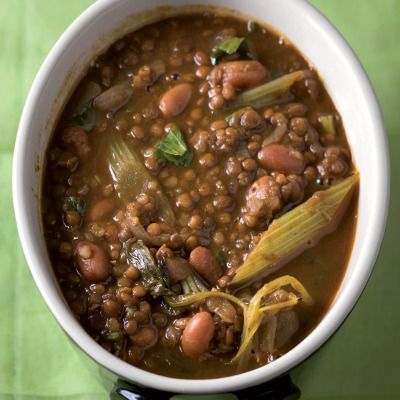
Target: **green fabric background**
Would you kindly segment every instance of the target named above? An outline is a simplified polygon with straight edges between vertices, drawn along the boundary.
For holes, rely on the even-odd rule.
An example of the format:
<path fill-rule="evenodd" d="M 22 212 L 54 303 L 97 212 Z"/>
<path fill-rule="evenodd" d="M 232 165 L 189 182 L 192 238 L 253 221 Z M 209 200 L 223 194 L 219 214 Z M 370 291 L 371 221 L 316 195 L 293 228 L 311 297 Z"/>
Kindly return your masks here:
<path fill-rule="evenodd" d="M 94 0 L 0 0 L 0 166 L 0 250 L 0 399 L 9 400 L 65 399 L 102 400 L 108 398 L 108 394 L 89 372 L 48 310 L 32 280 L 20 246 L 13 214 L 11 187 L 11 173 L 14 142 L 23 105 L 35 75 L 48 52 L 65 29 Z M 302 390 L 302 399 L 345 400 L 355 399 L 384 400 L 400 399 L 400 337 L 399 287 L 400 275 L 400 247 L 398 243 L 400 216 L 397 206 L 400 200 L 399 184 L 400 164 L 400 114 L 399 110 L 400 72 L 400 0 L 311 0 L 333 23 L 349 42 L 365 67 L 375 89 L 382 108 L 389 140 L 392 172 L 391 203 L 386 233 L 378 262 L 368 285 L 356 307 L 334 338 L 309 360 L 292 373 L 292 377 Z"/>

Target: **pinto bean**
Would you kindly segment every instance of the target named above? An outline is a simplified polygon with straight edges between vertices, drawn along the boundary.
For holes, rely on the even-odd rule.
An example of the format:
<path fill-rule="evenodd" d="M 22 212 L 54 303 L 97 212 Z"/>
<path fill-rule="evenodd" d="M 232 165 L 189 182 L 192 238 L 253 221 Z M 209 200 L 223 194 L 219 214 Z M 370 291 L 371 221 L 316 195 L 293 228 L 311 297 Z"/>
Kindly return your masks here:
<path fill-rule="evenodd" d="M 159 102 L 159 107 L 162 112 L 166 117 L 170 117 L 175 116 L 183 112 L 190 100 L 193 94 L 194 90 L 192 84 L 188 83 L 182 83 L 173 87 L 163 94 Z"/>
<path fill-rule="evenodd" d="M 115 208 L 115 204 L 114 199 L 110 198 L 104 198 L 93 205 L 89 212 L 89 218 L 91 221 L 98 222 L 110 216 Z"/>
<path fill-rule="evenodd" d="M 214 254 L 208 249 L 204 247 L 200 246 L 192 250 L 190 254 L 189 261 L 192 266 L 195 270 L 198 273 L 208 282 L 213 285 L 216 285 L 217 281 L 222 275 L 222 269 L 220 264 Z"/>
<path fill-rule="evenodd" d="M 214 335 L 215 329 L 214 321 L 210 313 L 205 311 L 195 314 L 189 321 L 184 330 L 181 340 L 182 349 L 187 356 L 191 358 L 197 358 L 209 350 L 211 341 Z"/>
<path fill-rule="evenodd" d="M 258 159 L 260 163 L 263 167 L 274 171 L 278 171 L 287 174 L 300 174 L 303 172 L 305 165 L 305 160 L 302 154 L 296 150 L 286 146 L 279 144 L 271 144 L 261 148 L 258 153 Z"/>
<path fill-rule="evenodd" d="M 95 244 L 91 242 L 87 241 L 82 241 L 77 243 L 74 253 L 76 261 L 78 265 L 80 271 L 85 278 L 89 281 L 96 282 L 105 281 L 109 277 L 110 273 L 110 264 L 109 259 L 106 253 L 102 248 Z"/>
<path fill-rule="evenodd" d="M 165 258 L 166 266 L 172 282 L 174 284 L 179 281 L 186 278 L 193 273 L 193 271 L 188 261 L 184 258 L 177 256 L 173 256 L 175 257 Z"/>
<path fill-rule="evenodd" d="M 226 83 L 229 84 L 238 89 L 248 89 L 262 84 L 267 81 L 267 72 L 263 65 L 257 61 L 232 61 L 230 62 L 222 63 L 218 66 L 221 67 L 223 71 L 223 76 L 222 80 L 224 87 Z"/>
<path fill-rule="evenodd" d="M 132 90 L 127 84 L 123 84 L 113 86 L 107 90 L 102 93 L 94 99 L 94 107 L 101 111 L 115 111 L 125 105 L 129 100 L 132 94 Z"/>

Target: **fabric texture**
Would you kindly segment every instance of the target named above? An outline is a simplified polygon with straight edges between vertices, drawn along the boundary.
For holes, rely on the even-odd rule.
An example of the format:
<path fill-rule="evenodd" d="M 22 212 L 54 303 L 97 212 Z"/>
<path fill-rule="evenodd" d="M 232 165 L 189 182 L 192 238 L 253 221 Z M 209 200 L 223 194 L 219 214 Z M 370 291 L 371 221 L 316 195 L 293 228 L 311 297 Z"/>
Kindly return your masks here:
<path fill-rule="evenodd" d="M 25 261 L 19 241 L 13 212 L 11 186 L 11 174 L 14 143 L 23 106 L 34 77 L 50 49 L 68 26 L 94 0 L 24 0 L 10 1 L 0 0 L 0 116 L 1 124 L 0 147 L 0 181 L 2 189 L 0 197 L 0 245 L 2 257 L 0 275 L 0 400 L 52 400 L 101 400 L 110 398 L 108 393 L 92 375 L 52 316 L 36 288 Z M 398 338 L 400 327 L 398 291 L 400 278 L 400 247 L 398 243 L 400 212 L 397 206 L 400 202 L 400 131 L 400 118 L 398 92 L 400 85 L 400 0 L 310 0 L 338 29 L 348 41 L 366 69 L 380 102 L 387 129 L 391 156 L 392 190 L 388 224 L 380 256 L 368 285 L 355 308 L 343 325 L 330 341 L 307 361 L 292 372 L 292 378 L 301 389 L 303 400 L 355 400 L 359 399 L 380 400 L 400 399 L 399 367 L 400 345 Z"/>

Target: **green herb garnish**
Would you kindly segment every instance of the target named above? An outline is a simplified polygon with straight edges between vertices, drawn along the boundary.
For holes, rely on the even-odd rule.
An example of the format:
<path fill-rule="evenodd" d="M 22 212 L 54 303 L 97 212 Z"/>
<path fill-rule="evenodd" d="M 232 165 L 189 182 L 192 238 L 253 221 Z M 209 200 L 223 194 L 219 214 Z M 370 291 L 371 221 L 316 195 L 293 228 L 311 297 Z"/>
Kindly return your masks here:
<path fill-rule="evenodd" d="M 246 39 L 247 38 L 240 38 L 234 37 L 224 42 L 219 46 L 212 52 L 211 59 L 212 65 L 216 65 L 224 54 L 228 54 L 231 55 L 235 53 L 239 53 L 240 57 L 253 60 L 254 56 Z"/>
<path fill-rule="evenodd" d="M 312 255 L 310 249 L 306 249 L 302 254 L 301 256 L 301 260 L 305 263 L 312 264 L 314 264 L 314 260 Z"/>
<path fill-rule="evenodd" d="M 131 113 L 133 111 L 134 107 L 133 102 L 131 101 L 129 102 L 128 103 L 125 109 L 126 114 L 127 113 Z"/>
<path fill-rule="evenodd" d="M 56 208 L 61 212 L 71 211 L 75 211 L 82 215 L 85 213 L 86 209 L 86 201 L 83 199 L 79 197 L 75 196 L 61 196 L 56 199 Z"/>
<path fill-rule="evenodd" d="M 223 268 L 225 265 L 225 261 L 223 257 L 223 253 L 222 250 L 220 250 L 215 254 L 217 255 L 215 255 L 218 261 Z"/>
<path fill-rule="evenodd" d="M 193 155 L 193 151 L 188 148 L 181 133 L 178 128 L 175 126 L 171 128 L 168 134 L 164 140 L 157 143 L 154 150 L 153 155 L 154 157 L 158 157 L 159 161 L 168 160 L 172 162 L 177 165 L 183 165 L 187 167 L 190 165 Z"/>
<path fill-rule="evenodd" d="M 90 108 L 87 104 L 86 104 L 82 106 L 82 108 L 81 113 L 75 117 L 66 124 L 66 127 L 76 127 L 74 126 L 82 127 L 85 131 L 89 131 L 93 128 L 94 124 L 88 117 L 88 112 Z"/>
<path fill-rule="evenodd" d="M 118 332 L 110 332 L 106 335 L 106 339 L 111 341 L 115 341 L 115 340 L 119 339 L 120 335 L 120 333 Z"/>
<path fill-rule="evenodd" d="M 257 31 L 261 31 L 264 35 L 266 33 L 266 29 L 261 26 L 260 24 L 253 20 L 252 20 L 248 22 L 248 27 L 247 25 L 248 31 L 249 33 L 253 33 Z"/>

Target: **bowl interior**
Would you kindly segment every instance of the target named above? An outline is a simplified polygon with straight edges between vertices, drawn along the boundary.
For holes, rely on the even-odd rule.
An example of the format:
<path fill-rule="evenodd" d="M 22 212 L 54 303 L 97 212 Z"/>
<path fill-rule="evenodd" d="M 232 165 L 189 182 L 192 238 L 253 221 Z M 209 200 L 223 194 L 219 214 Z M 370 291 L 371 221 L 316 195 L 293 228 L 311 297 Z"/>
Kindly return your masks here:
<path fill-rule="evenodd" d="M 358 225 L 354 248 L 346 276 L 332 307 L 318 327 L 297 347 L 273 363 L 242 375 L 203 382 L 191 380 L 179 380 L 157 376 L 128 365 L 112 356 L 95 343 L 83 330 L 69 311 L 59 291 L 43 244 L 40 220 L 40 202 L 41 176 L 45 150 L 60 112 L 70 93 L 94 55 L 102 52 L 118 38 L 144 24 L 166 16 L 193 11 L 208 11 L 216 1 L 204 0 L 201 5 L 194 5 L 188 0 L 170 0 L 167 7 L 164 0 L 150 0 L 143 2 L 99 0 L 76 20 L 57 43 L 43 65 L 32 87 L 22 116 L 16 143 L 13 170 L 13 194 L 17 224 L 25 256 L 39 290 L 59 323 L 71 338 L 95 360 L 126 379 L 162 390 L 197 393 L 214 393 L 254 385 L 273 378 L 285 372 L 306 358 L 327 340 L 347 316 L 359 297 L 370 275 L 380 247 L 385 225 L 388 206 L 389 170 L 386 136 L 379 108 L 372 88 L 361 65 L 342 37 L 323 16 L 304 0 L 251 0 L 244 2 L 240 0 L 221 0 L 216 10 L 234 14 L 241 13 L 263 21 L 284 34 L 318 70 L 343 120 L 356 165 L 361 175 Z"/>

